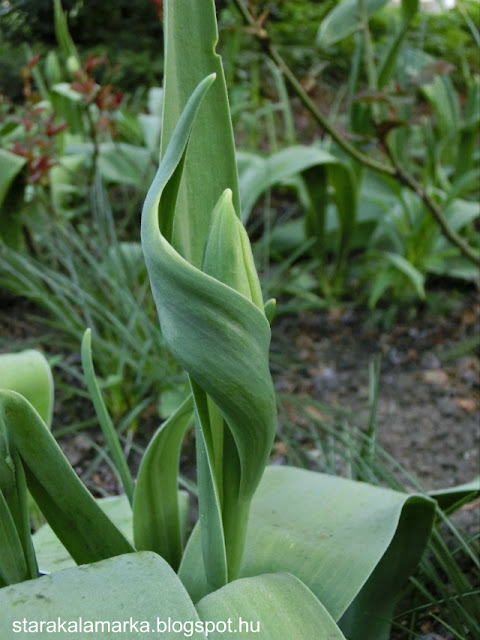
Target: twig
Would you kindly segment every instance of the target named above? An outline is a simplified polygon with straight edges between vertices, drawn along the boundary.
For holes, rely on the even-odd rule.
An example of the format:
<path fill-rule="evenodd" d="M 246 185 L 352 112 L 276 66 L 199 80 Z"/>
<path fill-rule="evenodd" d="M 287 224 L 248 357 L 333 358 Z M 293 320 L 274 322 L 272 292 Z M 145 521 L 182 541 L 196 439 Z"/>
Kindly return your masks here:
<path fill-rule="evenodd" d="M 306 92 L 283 58 L 272 43 L 269 35 L 263 25 L 258 23 L 245 5 L 243 0 L 234 0 L 234 3 L 248 26 L 251 33 L 255 35 L 265 52 L 277 66 L 289 83 L 297 96 L 323 130 L 351 157 L 366 167 L 385 175 L 392 177 L 411 190 L 420 198 L 439 225 L 442 231 L 449 241 L 457 247 L 467 258 L 480 267 L 480 256 L 449 226 L 442 210 L 419 183 L 401 167 L 388 148 L 388 144 L 384 144 L 392 164 L 386 164 L 371 158 L 360 151 L 346 140 L 342 135 L 321 113 Z"/>

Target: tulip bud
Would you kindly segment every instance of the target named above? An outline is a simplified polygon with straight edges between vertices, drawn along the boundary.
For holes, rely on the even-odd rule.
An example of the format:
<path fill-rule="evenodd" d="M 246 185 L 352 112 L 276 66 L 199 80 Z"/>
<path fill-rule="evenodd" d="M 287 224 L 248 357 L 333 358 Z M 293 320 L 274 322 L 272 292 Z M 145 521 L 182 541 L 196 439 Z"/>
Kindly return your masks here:
<path fill-rule="evenodd" d="M 212 213 L 212 218 L 204 253 L 202 270 L 240 293 L 251 301 L 263 311 L 263 299 L 259 280 L 254 261 L 248 236 L 241 222 L 235 212 L 232 200 L 232 193 L 231 189 L 226 189 L 220 198 Z"/>

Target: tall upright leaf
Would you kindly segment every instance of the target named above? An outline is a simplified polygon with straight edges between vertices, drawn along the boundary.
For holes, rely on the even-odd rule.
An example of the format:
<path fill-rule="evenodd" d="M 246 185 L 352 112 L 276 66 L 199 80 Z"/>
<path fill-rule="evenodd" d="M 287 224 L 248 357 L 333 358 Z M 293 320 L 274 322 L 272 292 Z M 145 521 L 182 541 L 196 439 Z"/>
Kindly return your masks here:
<path fill-rule="evenodd" d="M 180 561 L 182 551 L 181 528 L 177 475 L 181 444 L 186 430 L 192 421 L 192 400 L 190 396 L 156 432 L 146 450 L 139 470 L 133 505 L 134 517 L 133 521 L 135 545 L 137 550 L 148 550 L 157 552 L 176 570 Z"/>
<path fill-rule="evenodd" d="M 218 39 L 214 2 L 209 0 L 200 4 L 191 0 L 165 3 L 165 78 L 161 165 L 145 205 L 142 226 L 142 242 L 164 337 L 174 355 L 190 376 L 195 408 L 197 444 L 200 519 L 209 533 L 203 537 L 205 565 L 210 588 L 218 588 L 234 577 L 240 568 L 250 501 L 267 461 L 275 430 L 275 400 L 268 365 L 269 326 L 263 311 L 263 303 L 249 243 L 239 220 L 239 193 L 231 121 L 221 60 L 214 50 Z M 205 96 L 206 76 L 216 73 L 216 82 Z"/>
<path fill-rule="evenodd" d="M 244 261 L 244 273 L 257 304 L 235 289 L 238 272 L 235 268 L 233 278 L 228 284 L 201 271 L 181 256 L 160 231 L 158 219 L 171 216 L 170 207 L 179 208 L 177 194 L 187 154 L 187 146 L 201 102 L 214 79 L 208 76 L 199 84 L 186 105 L 162 159 L 157 175 L 147 196 L 142 216 L 142 244 L 164 338 L 172 353 L 190 376 L 194 393 L 199 461 L 199 487 L 201 520 L 207 527 L 204 552 L 206 570 L 212 587 L 218 587 L 234 574 L 240 563 L 250 500 L 259 482 L 269 455 L 276 427 L 275 396 L 268 366 L 269 325 L 257 298 L 258 287 L 252 270 L 253 260 L 248 245 L 231 254 Z M 208 270 L 227 280 L 231 277 L 224 272 L 219 254 L 217 226 L 226 222 L 232 233 L 240 223 L 231 206 L 228 192 L 220 201 L 206 254 Z M 225 567 L 225 552 L 229 558 L 231 569 Z M 239 233 L 236 240 L 241 244 L 246 237 Z M 230 496 L 224 500 L 225 486 Z M 223 482 L 224 472 L 228 477 L 228 482 Z M 188 211 L 193 218 L 195 208 Z M 208 544 L 213 538 L 216 544 Z"/>
<path fill-rule="evenodd" d="M 185 169 L 181 179 L 172 227 L 172 244 L 179 253 L 195 266 L 200 267 L 212 210 L 225 189 L 230 188 L 233 193 L 233 204 L 238 215 L 240 210 L 233 133 L 229 113 L 227 93 L 221 59 L 215 51 L 218 38 L 214 0 L 178 0 L 165 3 L 165 71 L 161 150 L 162 158 L 172 136 L 174 128 L 191 94 L 202 79 L 215 72 L 217 78 L 198 113 L 197 125 L 191 136 Z M 164 232 L 165 221 L 161 219 L 160 224 L 163 235 L 170 239 Z"/>

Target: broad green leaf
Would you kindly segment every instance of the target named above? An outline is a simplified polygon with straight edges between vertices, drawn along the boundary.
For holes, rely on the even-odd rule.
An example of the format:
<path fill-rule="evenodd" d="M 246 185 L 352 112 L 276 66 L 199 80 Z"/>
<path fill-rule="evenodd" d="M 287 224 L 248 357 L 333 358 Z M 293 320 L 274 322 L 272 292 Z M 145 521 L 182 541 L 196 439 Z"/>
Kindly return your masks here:
<path fill-rule="evenodd" d="M 46 523 L 35 532 L 33 536 L 33 541 L 38 564 L 40 571 L 47 573 L 55 573 L 63 569 L 75 567 L 76 563 L 55 534 L 50 526 Z M 127 540 L 133 544 L 132 521 L 132 510 L 126 495 L 121 496 L 115 496 L 96 500 L 97 504 L 124 535 Z"/>
<path fill-rule="evenodd" d="M 312 146 L 295 145 L 282 150 L 265 158 L 251 154 L 247 156 L 243 155 L 242 164 L 242 170 L 240 174 L 240 188 L 242 199 L 242 219 L 244 223 L 248 220 L 252 209 L 259 196 L 274 185 L 279 183 L 289 177 L 316 166 L 331 165 L 343 165 L 340 160 L 325 150 Z"/>
<path fill-rule="evenodd" d="M 183 438 L 187 429 L 193 425 L 193 403 L 190 395 L 177 410 L 157 431 L 148 445 L 141 463 L 136 484 L 133 505 L 135 546 L 137 550 L 149 550 L 158 553 L 176 570 L 180 562 L 182 552 L 181 523 L 179 510 L 178 477 L 178 470 L 180 451 Z"/>
<path fill-rule="evenodd" d="M 339 618 L 360 590 L 389 547 L 394 550 L 408 533 L 400 522 L 411 510 L 419 518 L 410 535 L 418 536 L 418 544 L 412 543 L 413 558 L 403 558 L 400 566 L 392 566 L 389 584 L 377 584 L 378 591 L 387 593 L 393 585 L 400 587 L 397 583 L 407 579 L 420 557 L 432 523 L 434 504 L 426 499 L 343 479 L 293 468 L 269 467 L 252 504 L 251 525 L 248 532 L 242 575 L 253 575 L 269 571 L 288 571 L 300 578 L 317 596 L 335 619 Z M 418 511 L 416 504 L 422 504 L 424 514 Z"/>
<path fill-rule="evenodd" d="M 41 352 L 32 349 L 13 354 L 8 353 L 0 354 L 0 388 L 12 390 L 24 396 L 34 407 L 47 426 L 51 424 L 54 400 L 54 385 L 50 367 L 46 359 Z"/>
<path fill-rule="evenodd" d="M 263 640 L 276 640 L 283 638 L 290 640 L 345 640 L 343 635 L 327 611 L 309 589 L 292 575 L 285 573 L 259 575 L 255 577 L 239 579 L 202 599 L 196 606 L 197 612 L 204 621 L 211 621 L 208 637 L 214 640 L 221 640 L 226 637 L 223 631 L 223 622 L 230 621 L 227 627 L 228 637 L 246 640 L 254 635 Z M 217 629 L 213 629 L 213 623 L 220 623 Z"/>
<path fill-rule="evenodd" d="M 39 415 L 23 396 L 11 391 L 0 391 L 0 419 L 6 427 L 12 448 L 18 452 L 25 470 L 28 487 L 36 503 L 55 532 L 77 563 L 90 562 L 133 551 L 133 548 L 97 505 L 94 499 L 77 476 Z"/>
<path fill-rule="evenodd" d="M 21 207 L 23 203 L 24 191 L 24 183 L 21 178 L 21 174 L 25 167 L 27 160 L 22 156 L 17 155 L 0 148 L 0 240 L 15 249 L 20 248 L 23 244 L 23 240 L 21 216 Z"/>
<path fill-rule="evenodd" d="M 192 133 L 188 154 L 188 161 L 181 181 L 173 225 L 172 244 L 179 253 L 195 266 L 200 267 L 211 214 L 221 194 L 228 188 L 232 190 L 234 207 L 238 215 L 240 209 L 232 126 L 230 120 L 227 93 L 221 60 L 215 50 L 218 38 L 213 0 L 177 0 L 165 3 L 164 29 L 165 39 L 165 70 L 161 154 L 162 158 L 173 135 L 174 129 L 189 98 L 200 81 L 214 72 L 217 79 L 199 111 L 197 125 Z M 161 215 L 160 224 L 162 232 L 170 240 L 165 233 Z"/>
<path fill-rule="evenodd" d="M 327 49 L 346 37 L 355 32 L 359 27 L 360 20 L 359 15 L 359 5 L 358 0 L 344 0 L 336 5 L 327 15 L 322 22 L 318 31 L 316 39 L 316 45 L 323 49 Z M 381 7 L 387 4 L 388 0 L 366 0 L 366 6 L 368 17 Z"/>
<path fill-rule="evenodd" d="M 38 572 L 30 531 L 30 524 L 27 485 L 23 466 L 9 431 L 9 425 L 0 407 L 0 554 L 0 586 L 20 581 L 37 576 Z"/>
<path fill-rule="evenodd" d="M 397 594 L 417 565 L 429 537 L 434 517 L 435 502 L 422 496 L 409 495 L 363 483 L 289 467 L 268 467 L 252 502 L 243 563 L 240 575 L 244 578 L 274 572 L 288 572 L 300 579 L 316 596 L 336 622 L 351 607 L 348 616 L 349 632 L 343 631 L 350 640 L 386 640 L 383 626 L 378 633 L 373 631 L 378 621 L 390 620 Z M 194 602 L 202 597 L 205 579 L 201 559 L 198 526 L 194 531 L 187 546 L 179 574 Z M 364 634 L 370 623 L 372 635 Z M 371 615 L 365 617 L 363 610 Z"/>
<path fill-rule="evenodd" d="M 470 482 L 452 487 L 430 491 L 429 494 L 433 499 L 435 499 L 441 509 L 448 512 L 452 512 L 467 500 L 472 500 L 476 498 L 480 492 L 480 475 Z"/>
<path fill-rule="evenodd" d="M 429 540 L 435 513 L 435 503 L 422 496 L 396 494 L 403 497 L 403 504 L 397 504 L 398 521 L 393 513 L 394 508 L 392 503 L 390 513 L 385 517 L 397 525 L 395 534 L 386 551 L 362 588 L 339 622 L 339 626 L 349 640 L 389 640 L 391 623 L 394 616 L 394 610 L 399 594 L 418 564 Z"/>
<path fill-rule="evenodd" d="M 150 638 L 156 635 L 169 640 L 177 640 L 182 635 L 175 630 L 158 631 L 157 621 L 177 621 L 183 624 L 183 629 L 194 639 L 206 638 L 195 630 L 195 622 L 201 623 L 192 602 L 178 578 L 168 564 L 159 556 L 150 552 L 140 552 L 120 556 L 92 564 L 78 567 L 5 588 L 0 590 L 0 638 L 22 637 L 29 633 L 36 638 L 50 638 L 57 633 L 66 638 L 79 638 L 90 637 L 101 640 L 117 637 L 125 639 L 136 638 Z"/>

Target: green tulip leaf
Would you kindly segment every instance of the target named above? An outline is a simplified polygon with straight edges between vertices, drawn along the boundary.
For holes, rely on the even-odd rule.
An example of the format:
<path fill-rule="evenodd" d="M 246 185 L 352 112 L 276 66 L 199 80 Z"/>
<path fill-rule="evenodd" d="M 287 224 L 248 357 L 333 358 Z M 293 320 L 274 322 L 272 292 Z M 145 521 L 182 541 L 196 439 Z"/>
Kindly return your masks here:
<path fill-rule="evenodd" d="M 178 478 L 178 470 L 180 451 L 183 438 L 187 429 L 193 425 L 193 403 L 190 395 L 176 411 L 157 431 L 150 442 L 143 457 L 139 471 L 134 495 L 133 514 L 135 546 L 137 550 L 148 550 L 156 552 L 169 562 L 174 569 L 178 568 L 182 552 L 181 520 L 179 507 Z"/>
<path fill-rule="evenodd" d="M 470 482 L 464 484 L 446 488 L 434 490 L 429 492 L 429 496 L 435 499 L 440 508 L 448 513 L 450 513 L 468 501 L 474 500 L 480 493 L 480 476 L 478 476 Z"/>
<path fill-rule="evenodd" d="M 76 566 L 75 561 L 55 534 L 50 526 L 46 523 L 39 528 L 33 535 L 33 541 L 39 570 L 48 574 L 57 572 L 67 568 L 71 568 Z M 115 496 L 96 500 L 97 504 L 124 535 L 127 540 L 133 544 L 132 521 L 132 510 L 126 495 L 121 496 Z"/>
<path fill-rule="evenodd" d="M 238 471 L 234 480 L 239 504 L 248 502 L 255 491 L 268 458 L 276 427 L 276 411 L 275 396 L 268 365 L 268 353 L 270 338 L 270 328 L 264 313 L 247 298 L 226 284 L 202 272 L 183 258 L 160 232 L 158 219 L 162 220 L 164 208 L 169 219 L 169 208 L 177 205 L 176 194 L 183 169 L 187 144 L 200 103 L 214 78 L 208 77 L 200 83 L 187 104 L 164 155 L 155 179 L 145 201 L 142 217 L 142 245 L 164 339 L 175 357 L 198 387 L 211 398 L 225 420 L 232 435 L 238 460 Z M 224 463 L 220 460 L 217 469 Z"/>
<path fill-rule="evenodd" d="M 349 640 L 384 640 L 398 592 L 415 568 L 429 538 L 435 511 L 435 502 L 425 497 L 406 494 L 340 478 L 289 467 L 268 467 L 252 502 L 243 563 L 240 573 L 241 577 L 250 577 L 265 573 L 288 572 L 300 579 L 316 596 L 336 622 L 345 614 L 340 626 Z M 187 546 L 179 575 L 195 603 L 203 596 L 205 579 L 200 554 L 199 528 L 195 528 Z"/>
<path fill-rule="evenodd" d="M 0 355 L 0 388 L 12 390 L 24 396 L 34 407 L 46 425 L 50 427 L 52 418 L 54 401 L 54 384 L 50 367 L 44 355 L 36 350 L 30 349 L 15 354 L 5 353 Z"/>
<path fill-rule="evenodd" d="M 253 635 L 264 640 L 276 640 L 283 638 L 290 640 L 345 640 L 344 636 L 329 614 L 310 590 L 291 574 L 279 573 L 240 579 L 205 597 L 195 606 L 201 618 L 219 624 L 218 628 L 210 632 L 208 637 L 217 640 L 225 639 L 224 623 L 230 621 L 231 633 L 227 636 L 241 640 L 247 640 Z"/>
<path fill-rule="evenodd" d="M 37 638 L 51 638 L 54 632 L 67 638 L 91 637 L 100 640 L 116 637 L 127 639 L 134 638 L 151 638 L 155 633 L 165 639 L 178 640 L 178 628 L 162 631 L 161 623 L 171 621 L 181 622 L 187 634 L 192 624 L 192 633 L 189 637 L 196 639 L 205 638 L 204 634 L 195 631 L 195 623 L 201 623 L 196 610 L 178 578 L 168 564 L 159 556 L 150 552 L 140 552 L 120 556 L 92 564 L 65 570 L 17 585 L 0 589 L 0 638 L 12 638 L 23 631 Z"/>
<path fill-rule="evenodd" d="M 48 524 L 44 524 L 33 536 L 33 540 L 39 569 L 46 573 L 52 573 L 76 566 L 75 562 Z M 133 546 L 133 518 L 132 509 L 126 495 L 120 495 L 96 500 L 97 504 L 122 533 Z M 189 511 L 189 498 L 187 493 L 179 490 L 178 495 L 179 514 L 182 536 L 184 535 L 188 523 Z"/>
<path fill-rule="evenodd" d="M 30 533 L 30 524 L 27 485 L 23 466 L 15 446 L 11 439 L 7 422 L 0 408 L 0 551 L 0 587 L 27 579 L 36 577 L 38 572 L 33 545 Z"/>
<path fill-rule="evenodd" d="M 11 512 L 10 507 L 5 498 L 1 486 L 0 488 L 0 548 L 2 551 L 0 555 L 0 588 L 12 584 L 24 581 L 34 576 L 29 575 L 27 566 L 23 550 L 21 539 Z"/>
<path fill-rule="evenodd" d="M 164 27 L 165 41 L 165 69 L 161 153 L 163 159 L 178 121 L 191 95 L 200 81 L 214 72 L 216 81 L 205 98 L 197 117 L 197 125 L 191 135 L 188 152 L 188 162 L 180 181 L 176 209 L 172 212 L 171 236 L 165 232 L 166 226 L 165 211 L 159 222 L 162 233 L 182 256 L 197 267 L 201 265 L 212 212 L 221 194 L 228 188 L 232 190 L 233 204 L 238 216 L 240 209 L 238 184 L 232 125 L 230 119 L 227 93 L 221 59 L 215 51 L 218 37 L 215 15 L 215 5 L 213 0 L 178 0 L 165 3 Z"/>
<path fill-rule="evenodd" d="M 43 514 L 55 532 L 77 563 L 91 562 L 134 551 L 132 546 L 98 506 L 96 502 L 78 477 L 39 415 L 28 401 L 22 396 L 12 391 L 1 390 L 0 395 L 0 422 L 8 435 L 12 457 L 18 453 L 25 471 L 28 488 Z"/>

